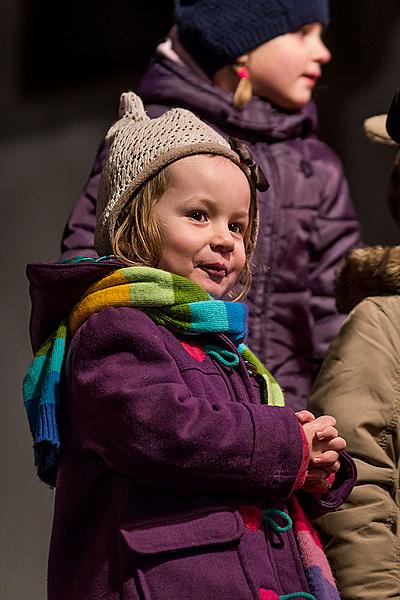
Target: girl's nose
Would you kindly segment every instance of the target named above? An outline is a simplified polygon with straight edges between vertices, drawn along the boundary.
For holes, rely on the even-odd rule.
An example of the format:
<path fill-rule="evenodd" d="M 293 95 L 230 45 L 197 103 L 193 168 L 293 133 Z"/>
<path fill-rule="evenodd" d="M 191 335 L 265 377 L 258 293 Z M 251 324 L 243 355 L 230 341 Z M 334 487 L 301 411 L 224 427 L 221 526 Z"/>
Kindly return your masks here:
<path fill-rule="evenodd" d="M 222 252 L 233 252 L 235 245 L 235 241 L 229 229 L 225 228 L 214 229 L 210 244 L 211 248 L 214 250 L 218 250 Z"/>
<path fill-rule="evenodd" d="M 325 45 L 321 38 L 319 38 L 317 42 L 316 55 L 316 60 L 321 64 L 326 64 L 330 61 L 332 56 L 329 50 Z"/>

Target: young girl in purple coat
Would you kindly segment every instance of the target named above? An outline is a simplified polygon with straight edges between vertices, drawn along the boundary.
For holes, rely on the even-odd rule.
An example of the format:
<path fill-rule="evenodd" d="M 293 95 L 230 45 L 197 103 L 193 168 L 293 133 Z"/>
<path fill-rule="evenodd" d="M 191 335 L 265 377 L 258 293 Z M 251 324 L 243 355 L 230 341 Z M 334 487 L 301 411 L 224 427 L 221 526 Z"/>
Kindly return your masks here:
<path fill-rule="evenodd" d="M 260 225 L 256 254 L 261 259 L 253 274 L 252 286 L 247 300 L 250 308 L 249 343 L 284 388 L 287 404 L 297 410 L 305 408 L 311 384 L 329 344 L 338 331 L 342 320 L 335 308 L 333 284 L 335 268 L 343 255 L 350 247 L 360 245 L 360 232 L 341 165 L 334 153 L 316 136 L 317 116 L 312 94 L 330 54 L 320 37 L 329 21 L 327 0 L 175 0 L 176 26 L 166 41 L 158 47 L 152 63 L 138 87 L 149 116 L 156 117 L 172 107 L 181 107 L 190 110 L 226 137 L 234 136 L 248 145 L 256 161 L 268 174 L 271 186 L 268 193 L 259 193 Z M 80 254 L 96 256 L 93 240 L 99 180 L 107 152 L 102 144 L 89 180 L 70 217 L 63 239 L 63 256 L 70 257 Z"/>
<path fill-rule="evenodd" d="M 237 302 L 250 286 L 252 257 L 258 226 L 256 189 L 266 189 L 266 179 L 246 148 L 233 138 L 228 142 L 186 110 L 174 109 L 155 119 L 149 119 L 138 96 L 128 92 L 121 97 L 121 117 L 107 134 L 108 154 L 100 186 L 95 244 L 101 259 L 28 267 L 33 305 L 31 336 L 36 356 L 24 384 L 26 406 L 34 440 L 39 477 L 56 487 L 55 510 L 48 571 L 48 600 L 241 600 L 338 599 L 332 575 L 309 520 L 339 506 L 349 494 L 355 479 L 353 461 L 343 451 L 346 442 L 338 435 L 332 416 L 314 417 L 283 406 L 281 387 L 243 342 L 246 330 L 246 305 Z M 59 323 L 56 333 L 43 343 L 51 329 Z"/>

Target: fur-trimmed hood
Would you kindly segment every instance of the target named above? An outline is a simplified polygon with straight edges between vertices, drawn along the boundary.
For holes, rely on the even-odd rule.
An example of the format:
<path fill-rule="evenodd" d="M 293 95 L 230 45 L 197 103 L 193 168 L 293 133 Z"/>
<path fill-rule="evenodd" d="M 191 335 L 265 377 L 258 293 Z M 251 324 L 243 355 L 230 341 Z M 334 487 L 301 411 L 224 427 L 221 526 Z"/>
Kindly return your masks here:
<path fill-rule="evenodd" d="M 395 295 L 400 295 L 400 246 L 391 247 L 375 246 L 353 249 L 347 252 L 339 266 L 336 277 L 336 302 L 339 313 L 348 313 L 363 299 L 370 296 Z"/>

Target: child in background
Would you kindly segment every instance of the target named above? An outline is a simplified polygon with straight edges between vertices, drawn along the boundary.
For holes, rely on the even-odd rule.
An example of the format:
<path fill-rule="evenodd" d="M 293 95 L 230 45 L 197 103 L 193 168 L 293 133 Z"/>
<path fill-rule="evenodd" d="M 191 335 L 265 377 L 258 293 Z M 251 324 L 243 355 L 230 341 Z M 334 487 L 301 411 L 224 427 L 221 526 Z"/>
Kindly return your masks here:
<path fill-rule="evenodd" d="M 400 598 L 400 399 L 400 246 L 390 247 L 377 246 L 354 249 L 346 254 L 337 273 L 336 296 L 339 310 L 348 315 L 338 335 L 330 346 L 310 398 L 310 408 L 322 415 L 327 407 L 334 413 L 341 431 L 349 441 L 349 449 L 356 462 L 358 474 L 357 483 L 347 502 L 334 514 L 324 516 L 319 524 L 324 539 L 326 552 L 334 569 L 342 600 L 391 600 Z M 364 126 L 368 137 L 383 143 L 400 145 L 400 90 L 395 94 L 387 116 L 381 115 L 368 119 Z M 387 198 L 393 219 L 400 225 L 400 155 L 398 150 L 391 175 Z"/>
<path fill-rule="evenodd" d="M 329 343 L 336 334 L 342 321 L 336 311 L 333 295 L 334 271 L 339 260 L 348 249 L 360 244 L 359 228 L 349 197 L 347 185 L 340 163 L 331 150 L 316 137 L 316 110 L 310 96 L 330 55 L 320 37 L 328 21 L 328 0 L 196 0 L 175 2 L 176 27 L 166 42 L 158 47 L 153 63 L 142 81 L 139 89 L 150 117 L 158 116 L 170 108 L 179 106 L 192 111 L 226 137 L 233 135 L 248 144 L 255 159 L 268 174 L 271 186 L 268 194 L 260 193 L 260 231 L 256 252 L 257 266 L 248 300 L 250 310 L 249 343 L 283 385 L 287 404 L 296 409 L 305 407 L 311 383 Z M 93 244 L 98 183 L 106 152 L 102 144 L 89 180 L 68 222 L 63 239 L 63 257 L 71 257 L 77 254 L 96 256 Z"/>
<path fill-rule="evenodd" d="M 121 118 L 108 133 L 109 151 L 100 186 L 95 244 L 101 259 L 29 267 L 33 307 L 31 335 L 35 351 L 62 317 L 56 338 L 42 346 L 25 381 L 25 399 L 35 444 L 39 476 L 56 487 L 55 510 L 48 574 L 49 600 L 201 600 L 339 599 L 327 562 L 303 511 L 313 518 L 339 506 L 354 485 L 354 468 L 330 416 L 315 419 L 305 411 L 297 415 L 282 405 L 282 393 L 276 381 L 243 343 L 246 326 L 246 306 L 236 301 L 250 285 L 250 262 L 256 239 L 258 216 L 256 188 L 265 189 L 267 181 L 247 150 L 236 140 L 227 141 L 187 111 L 177 108 L 156 119 L 149 119 L 139 98 L 130 92 L 121 97 Z M 57 416 L 63 449 L 55 461 L 60 443 L 57 432 Z M 54 404 L 61 383 L 61 407 Z M 52 366 L 47 377 L 46 360 Z"/>

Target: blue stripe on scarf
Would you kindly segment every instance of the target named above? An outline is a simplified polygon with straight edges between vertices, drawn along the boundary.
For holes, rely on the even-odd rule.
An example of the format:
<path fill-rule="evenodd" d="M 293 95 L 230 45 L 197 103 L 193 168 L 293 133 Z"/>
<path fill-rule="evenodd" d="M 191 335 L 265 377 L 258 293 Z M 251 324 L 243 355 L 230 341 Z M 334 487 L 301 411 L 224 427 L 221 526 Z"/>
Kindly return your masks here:
<path fill-rule="evenodd" d="M 209 333 L 224 334 L 236 345 L 243 340 L 246 332 L 247 307 L 243 304 L 214 300 L 193 282 L 182 277 L 155 269 L 137 268 L 121 269 L 124 279 L 135 282 L 131 286 L 142 290 L 140 302 L 130 293 L 121 305 L 153 304 L 153 309 L 148 311 L 150 318 L 167 326 L 170 321 L 184 333 Z M 67 322 L 63 321 L 52 336 L 42 345 L 25 377 L 23 387 L 24 401 L 34 442 L 37 471 L 40 478 L 51 485 L 55 484 L 56 463 L 60 442 L 57 420 L 60 397 L 60 381 L 66 352 Z M 236 354 L 226 349 L 222 352 L 216 347 L 211 347 L 210 351 L 216 358 L 225 364 L 235 365 L 239 362 Z M 110 305 L 121 306 L 118 296 L 110 296 Z M 111 274 L 111 287 L 120 285 Z M 169 312 L 163 313 L 163 306 L 172 308 Z M 107 292 L 107 276 L 104 288 Z"/>
<path fill-rule="evenodd" d="M 189 304 L 192 327 L 193 331 L 200 332 L 216 332 L 223 333 L 236 345 L 243 340 L 246 334 L 247 306 L 243 304 L 223 301 L 219 300 L 213 300 L 213 304 L 216 310 L 210 314 L 210 304 L 208 301 L 204 302 L 195 302 Z M 208 311 L 209 319 L 204 319 L 204 311 L 205 307 Z"/>
<path fill-rule="evenodd" d="M 54 485 L 54 472 L 58 451 L 60 447 L 60 441 L 57 418 L 60 390 L 60 381 L 66 346 L 66 325 L 63 321 L 50 341 L 46 341 L 34 359 L 24 379 L 23 386 L 24 403 L 28 418 L 30 428 L 34 441 L 35 461 L 39 477 L 47 483 Z"/>
<path fill-rule="evenodd" d="M 237 345 L 244 340 L 247 334 L 247 329 L 248 307 L 246 304 L 235 303 L 231 303 L 227 306 L 229 306 L 228 315 L 229 323 L 228 327 L 231 332 L 232 330 L 232 335 L 229 336 L 232 342 Z"/>

